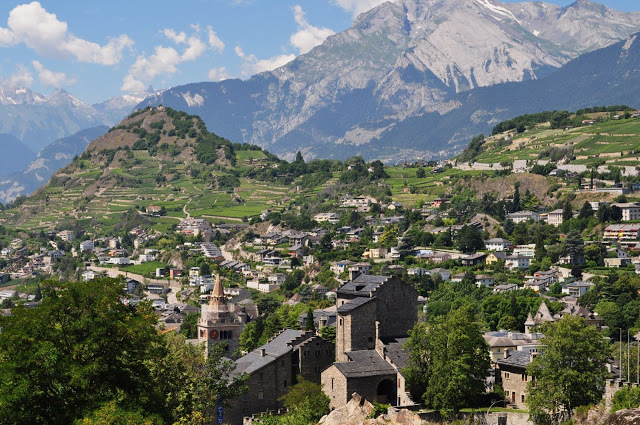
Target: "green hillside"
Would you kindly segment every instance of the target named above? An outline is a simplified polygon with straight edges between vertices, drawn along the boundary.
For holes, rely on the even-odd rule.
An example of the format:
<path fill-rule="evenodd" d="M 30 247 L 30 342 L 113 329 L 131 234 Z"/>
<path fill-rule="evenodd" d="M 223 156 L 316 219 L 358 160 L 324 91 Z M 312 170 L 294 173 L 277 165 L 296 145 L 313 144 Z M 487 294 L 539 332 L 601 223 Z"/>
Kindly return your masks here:
<path fill-rule="evenodd" d="M 555 112 L 537 114 L 536 119 L 525 118 L 525 126 L 499 125 L 495 134 L 484 139 L 478 138 L 451 164 L 437 169 L 420 163 L 382 168 L 382 163 L 367 164 L 357 157 L 346 161 L 322 160 L 285 162 L 255 146 L 233 143 L 208 131 L 200 118 L 160 106 L 137 112 L 90 144 L 83 154 L 53 176 L 50 181 L 29 198 L 17 200 L 0 213 L 0 224 L 22 230 L 55 229 L 69 221 L 102 234 L 136 211 L 156 230 L 166 230 L 187 216 L 208 218 L 211 222 L 238 222 L 252 218 L 267 210 L 280 212 L 305 210 L 310 214 L 335 208 L 340 195 L 370 194 L 383 202 L 398 201 L 409 207 L 420 206 L 438 197 L 456 195 L 478 197 L 490 192 L 500 198 L 511 195 L 516 181 L 546 204 L 553 204 L 562 193 L 573 193 L 592 167 L 600 166 L 600 178 L 613 180 L 617 167 L 638 165 L 640 157 L 640 118 L 624 117 L 624 112 L 582 112 L 578 114 L 561 113 L 563 121 L 554 119 Z M 516 160 L 549 161 L 549 166 L 531 170 L 537 174 L 502 172 L 501 167 L 479 169 L 466 167 L 470 163 L 512 164 Z M 587 166 L 580 177 L 565 178 L 546 175 L 559 163 Z M 150 205 L 164 207 L 162 216 L 152 216 L 145 213 Z M 582 193 L 575 199 L 576 204 L 592 198 L 594 194 Z M 625 177 L 625 182 L 636 181 L 637 177 Z M 582 124 L 583 120 L 594 120 L 593 124 Z"/>
<path fill-rule="evenodd" d="M 498 133 L 486 138 L 480 152 L 473 156 L 473 162 L 492 163 L 511 162 L 515 160 L 549 160 L 555 163 L 585 165 L 589 168 L 599 166 L 636 166 L 640 158 L 640 119 L 631 117 L 627 112 L 625 119 L 625 111 L 620 111 L 571 114 L 562 122 L 554 123 L 547 121 L 528 125 L 519 133 L 517 128 Z M 468 160 L 463 153 L 460 158 Z"/>
<path fill-rule="evenodd" d="M 254 146 L 234 144 L 209 132 L 198 117 L 160 107 L 133 114 L 104 136 L 92 142 L 81 156 L 74 159 L 72 163 L 55 173 L 48 183 L 24 201 L 18 200 L 19 207 L 4 211 L 0 217 L 0 223 L 24 229 L 47 229 L 67 220 L 76 220 L 87 228 L 96 227 L 108 228 L 118 223 L 123 213 L 132 209 L 143 212 L 151 205 L 163 206 L 166 210 L 166 217 L 147 217 L 159 229 L 178 222 L 188 214 L 194 217 L 206 217 L 212 220 L 239 221 L 244 217 L 256 215 L 269 206 L 286 206 L 293 182 L 278 181 L 277 175 L 278 159 Z"/>

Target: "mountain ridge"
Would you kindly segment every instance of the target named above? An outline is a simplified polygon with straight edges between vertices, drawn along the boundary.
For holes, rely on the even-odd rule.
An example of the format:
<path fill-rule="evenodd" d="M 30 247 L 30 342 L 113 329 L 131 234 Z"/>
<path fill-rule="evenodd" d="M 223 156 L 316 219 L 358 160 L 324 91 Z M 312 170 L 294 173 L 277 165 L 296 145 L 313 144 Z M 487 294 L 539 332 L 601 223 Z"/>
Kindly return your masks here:
<path fill-rule="evenodd" d="M 619 12 L 584 1 L 563 7 L 542 3 L 508 4 L 487 0 L 440 2 L 436 0 L 402 0 L 393 3 L 388 2 L 358 16 L 351 28 L 327 38 L 324 43 L 280 68 L 253 76 L 248 81 L 228 80 L 217 83 L 195 83 L 166 90 L 145 100 L 138 107 L 165 105 L 201 116 L 207 125 L 229 139 L 260 145 L 290 160 L 298 149 L 311 157 L 329 157 L 336 154 L 335 147 L 340 145 L 340 153 L 376 150 L 375 141 L 382 134 L 408 118 L 430 113 L 445 114 L 461 107 L 459 93 L 506 82 L 534 80 L 548 75 L 579 55 L 640 30 L 640 14 Z M 440 149 L 426 145 L 424 150 L 436 154 Z M 543 34 L 549 38 L 566 41 L 561 45 L 543 38 Z M 534 16 L 541 25 L 540 30 L 534 29 Z M 554 22 L 559 23 L 559 29 L 551 31 Z"/>

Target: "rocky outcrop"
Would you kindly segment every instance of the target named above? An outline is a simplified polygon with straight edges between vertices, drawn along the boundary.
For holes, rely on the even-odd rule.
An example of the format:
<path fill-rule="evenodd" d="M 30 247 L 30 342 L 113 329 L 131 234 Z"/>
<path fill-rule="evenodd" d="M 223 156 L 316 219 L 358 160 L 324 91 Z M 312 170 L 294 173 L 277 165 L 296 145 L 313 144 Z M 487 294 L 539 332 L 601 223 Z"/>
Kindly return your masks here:
<path fill-rule="evenodd" d="M 640 424 L 640 407 L 635 409 L 627 409 L 618 411 L 610 416 L 606 421 L 604 425 L 636 425 Z"/>
<path fill-rule="evenodd" d="M 417 414 L 405 409 L 399 409 L 390 408 L 388 414 L 383 414 L 375 418 L 371 418 L 372 414 L 375 410 L 373 405 L 356 393 L 354 393 L 351 400 L 343 407 L 334 410 L 320 420 L 319 425 L 376 425 L 380 424 L 399 425 L 421 425 L 425 423 Z"/>

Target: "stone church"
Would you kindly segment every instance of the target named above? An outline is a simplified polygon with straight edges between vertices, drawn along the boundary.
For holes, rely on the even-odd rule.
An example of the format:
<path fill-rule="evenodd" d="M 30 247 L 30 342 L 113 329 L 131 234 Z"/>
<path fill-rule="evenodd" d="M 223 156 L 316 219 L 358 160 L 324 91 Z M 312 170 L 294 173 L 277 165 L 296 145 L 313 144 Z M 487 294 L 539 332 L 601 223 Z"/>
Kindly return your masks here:
<path fill-rule="evenodd" d="M 223 342 L 227 344 L 227 353 L 232 354 L 238 349 L 239 345 L 240 335 L 245 325 L 250 319 L 242 307 L 238 306 L 227 301 L 219 275 L 218 274 L 211 296 L 209 303 L 202 305 L 201 316 L 198 322 L 198 343 L 205 343 L 205 355 L 208 355 L 210 347 L 214 344 Z"/>
<path fill-rule="evenodd" d="M 321 373 L 322 390 L 330 397 L 331 408 L 344 406 L 355 391 L 367 400 L 390 404 L 394 406 L 405 406 L 414 404 L 405 388 L 405 379 L 400 371 L 407 366 L 408 355 L 403 349 L 409 331 L 417 321 L 417 293 L 414 287 L 398 277 L 362 275 L 356 277 L 337 290 L 336 362 Z"/>

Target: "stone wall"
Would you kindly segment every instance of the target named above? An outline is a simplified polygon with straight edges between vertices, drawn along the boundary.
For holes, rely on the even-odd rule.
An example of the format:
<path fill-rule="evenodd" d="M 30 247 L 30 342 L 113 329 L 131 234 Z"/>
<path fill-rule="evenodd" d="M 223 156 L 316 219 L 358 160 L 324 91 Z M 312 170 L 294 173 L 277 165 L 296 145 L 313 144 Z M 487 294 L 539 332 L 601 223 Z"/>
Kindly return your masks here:
<path fill-rule="evenodd" d="M 519 409 L 528 409 L 528 406 L 526 405 L 527 389 L 528 384 L 531 378 L 520 370 L 520 369 L 501 364 L 499 369 L 501 383 L 506 395 L 505 396 L 508 401 L 513 404 Z"/>
<path fill-rule="evenodd" d="M 347 313 L 339 314 L 337 318 L 336 339 L 336 361 L 341 362 L 349 361 L 346 353 L 350 351 L 375 349 L 376 324 L 376 302 L 374 301 L 365 304 Z"/>
<path fill-rule="evenodd" d="M 225 409 L 224 419 L 225 423 L 232 425 L 241 425 L 243 416 L 249 416 L 260 412 L 273 411 L 282 408 L 282 403 L 277 399 L 285 394 L 290 385 L 292 385 L 293 379 L 290 355 L 284 355 L 254 373 L 252 373 L 246 383 L 248 391 L 236 399 L 231 402 L 232 407 Z"/>
<path fill-rule="evenodd" d="M 417 320 L 417 293 L 414 287 L 397 277 L 393 277 L 378 288 L 376 292 L 377 314 L 376 320 L 380 323 L 379 328 L 379 335 L 381 339 L 406 336 L 408 332 L 414 325 Z"/>
<path fill-rule="evenodd" d="M 291 362 L 297 362 L 297 365 L 294 364 L 294 372 L 301 375 L 305 379 L 315 383 L 321 384 L 321 375 L 322 371 L 331 366 L 335 359 L 335 345 L 329 341 L 323 339 L 317 336 L 314 336 L 299 346 Z"/>

